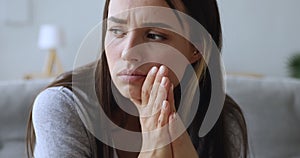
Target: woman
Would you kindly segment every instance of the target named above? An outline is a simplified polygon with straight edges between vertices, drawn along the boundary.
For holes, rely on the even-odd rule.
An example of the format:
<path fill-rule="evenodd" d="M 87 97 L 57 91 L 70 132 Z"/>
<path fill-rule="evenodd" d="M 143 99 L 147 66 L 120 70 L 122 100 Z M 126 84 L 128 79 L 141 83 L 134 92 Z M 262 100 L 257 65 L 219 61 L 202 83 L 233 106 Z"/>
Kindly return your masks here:
<path fill-rule="evenodd" d="M 216 63 L 217 72 L 221 73 L 219 61 L 209 57 L 217 53 L 207 39 L 211 38 L 221 50 L 221 27 L 216 0 L 185 0 L 181 1 L 165 0 L 106 0 L 103 18 L 108 20 L 103 23 L 104 35 L 103 43 L 106 48 L 100 59 L 88 66 L 62 75 L 36 98 L 30 117 L 27 132 L 27 140 L 28 156 L 43 157 L 170 157 L 203 157 L 207 158 L 232 157 L 247 157 L 248 147 L 246 127 L 242 113 L 238 106 L 230 97 L 226 96 L 221 114 L 211 130 L 204 137 L 199 137 L 199 131 L 209 107 L 214 77 L 208 63 Z M 110 124 L 101 117 L 106 116 L 117 126 L 130 131 L 142 133 L 130 142 L 124 137 L 114 137 L 116 127 L 111 128 Z M 187 14 L 203 26 L 210 35 L 206 37 L 200 30 L 199 34 L 194 32 L 195 28 L 182 13 Z M 90 74 L 95 81 L 90 83 L 85 80 Z M 95 98 L 88 92 L 91 88 L 95 90 Z M 189 73 L 189 66 L 196 73 Z M 100 108 L 104 113 L 97 115 Z M 200 107 L 193 109 L 195 103 Z M 172 57 L 172 61 L 164 59 Z M 197 93 L 197 87 L 201 93 Z M 180 109 L 186 112 L 180 113 Z M 176 64 L 171 63 L 181 62 Z"/>

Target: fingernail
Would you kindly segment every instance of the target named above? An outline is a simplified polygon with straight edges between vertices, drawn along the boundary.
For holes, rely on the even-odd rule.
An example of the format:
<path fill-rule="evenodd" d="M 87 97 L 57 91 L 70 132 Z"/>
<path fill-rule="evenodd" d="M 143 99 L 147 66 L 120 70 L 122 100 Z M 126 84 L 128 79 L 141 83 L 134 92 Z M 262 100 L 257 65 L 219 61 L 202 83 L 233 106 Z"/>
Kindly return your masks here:
<path fill-rule="evenodd" d="M 174 85 L 172 83 L 171 85 L 171 89 L 173 92 L 174 88 Z"/>
<path fill-rule="evenodd" d="M 159 73 L 163 75 L 166 69 L 165 66 L 160 66 Z"/>
<path fill-rule="evenodd" d="M 163 77 L 161 82 L 161 86 L 165 86 L 167 81 L 166 77 Z"/>
<path fill-rule="evenodd" d="M 163 101 L 163 103 L 162 107 L 164 110 L 167 109 L 167 102 L 165 101 Z"/>
<path fill-rule="evenodd" d="M 155 66 L 151 68 L 150 73 L 150 74 L 154 75 L 157 71 L 157 67 Z"/>

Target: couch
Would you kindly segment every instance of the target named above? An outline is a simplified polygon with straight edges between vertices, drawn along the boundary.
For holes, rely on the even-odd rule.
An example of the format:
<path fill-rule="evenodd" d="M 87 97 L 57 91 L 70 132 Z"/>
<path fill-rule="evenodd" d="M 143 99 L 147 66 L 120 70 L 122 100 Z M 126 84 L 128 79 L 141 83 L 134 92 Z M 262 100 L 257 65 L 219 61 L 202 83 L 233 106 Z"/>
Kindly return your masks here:
<path fill-rule="evenodd" d="M 250 157 L 261 158 L 300 158 L 300 80 L 283 78 L 255 78 L 233 77 L 227 77 L 227 91 L 241 107 L 245 115 L 249 133 Z"/>
<path fill-rule="evenodd" d="M 18 81 L 1 81 L 0 84 L 0 129 L 0 158 L 21 158 L 25 157 L 25 133 L 29 109 L 32 104 L 35 97 L 43 88 L 47 84 L 51 81 L 47 80 L 20 80 Z"/>
<path fill-rule="evenodd" d="M 232 96 L 241 107 L 245 115 L 248 127 L 250 150 L 250 158 L 300 158 L 300 81 L 288 78 L 257 78 L 233 76 L 228 76 L 226 79 L 227 85 L 226 90 L 229 95 Z M 34 98 L 51 80 L 25 80 L 23 81 L 1 81 L 0 84 L 0 142 L 0 158 L 14 158 L 25 157 L 25 131 L 29 108 L 33 102 Z"/>

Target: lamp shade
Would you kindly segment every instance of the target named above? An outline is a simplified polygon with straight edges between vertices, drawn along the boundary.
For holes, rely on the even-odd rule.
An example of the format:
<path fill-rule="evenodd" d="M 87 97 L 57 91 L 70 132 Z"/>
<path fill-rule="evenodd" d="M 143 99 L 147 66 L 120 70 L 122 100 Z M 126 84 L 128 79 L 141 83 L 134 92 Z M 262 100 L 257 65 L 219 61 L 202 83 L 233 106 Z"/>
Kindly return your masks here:
<path fill-rule="evenodd" d="M 40 28 L 38 43 L 39 48 L 44 50 L 55 49 L 61 46 L 62 46 L 63 42 L 63 36 L 62 32 L 60 28 L 54 25 L 42 25 Z"/>

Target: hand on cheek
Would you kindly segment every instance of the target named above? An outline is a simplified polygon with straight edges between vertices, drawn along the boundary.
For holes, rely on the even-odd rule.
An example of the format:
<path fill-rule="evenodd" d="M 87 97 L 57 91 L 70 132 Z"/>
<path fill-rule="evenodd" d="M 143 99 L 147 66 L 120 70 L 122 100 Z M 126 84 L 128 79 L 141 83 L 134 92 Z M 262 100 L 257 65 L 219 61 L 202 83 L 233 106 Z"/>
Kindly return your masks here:
<path fill-rule="evenodd" d="M 163 157 L 161 158 L 170 157 L 192 157 L 190 158 L 198 157 L 196 150 L 195 150 L 188 134 L 186 131 L 185 127 L 178 114 L 176 114 L 175 101 L 174 103 L 173 85 L 170 81 L 168 77 L 168 70 L 164 65 L 159 68 L 153 67 L 149 72 L 146 78 L 142 88 L 141 101 L 141 106 L 139 107 L 140 117 L 140 121 L 143 134 L 143 144 L 142 149 L 150 150 L 152 151 L 142 152 L 139 157 Z"/>
<path fill-rule="evenodd" d="M 143 135 L 143 143 L 142 150 L 149 150 L 146 152 L 142 152 L 140 157 L 146 156 L 144 157 L 172 157 L 172 151 L 170 141 L 169 129 L 167 125 L 169 121 L 169 117 L 173 111 L 172 107 L 174 102 L 170 92 L 173 86 L 168 77 L 168 69 L 164 66 L 159 67 L 161 68 L 154 67 L 150 70 L 146 78 L 142 87 L 141 96 L 141 105 L 138 107 L 140 115 L 140 119 L 141 127 Z"/>
<path fill-rule="evenodd" d="M 164 66 L 159 67 L 161 68 L 154 67 L 150 70 L 146 78 L 142 87 L 141 96 L 141 105 L 138 107 L 140 114 L 142 130 L 145 131 L 150 131 L 163 126 L 168 123 L 168 118 L 170 114 L 174 111 L 174 101 L 173 96 L 172 84 L 167 76 L 168 76 L 168 69 Z"/>

